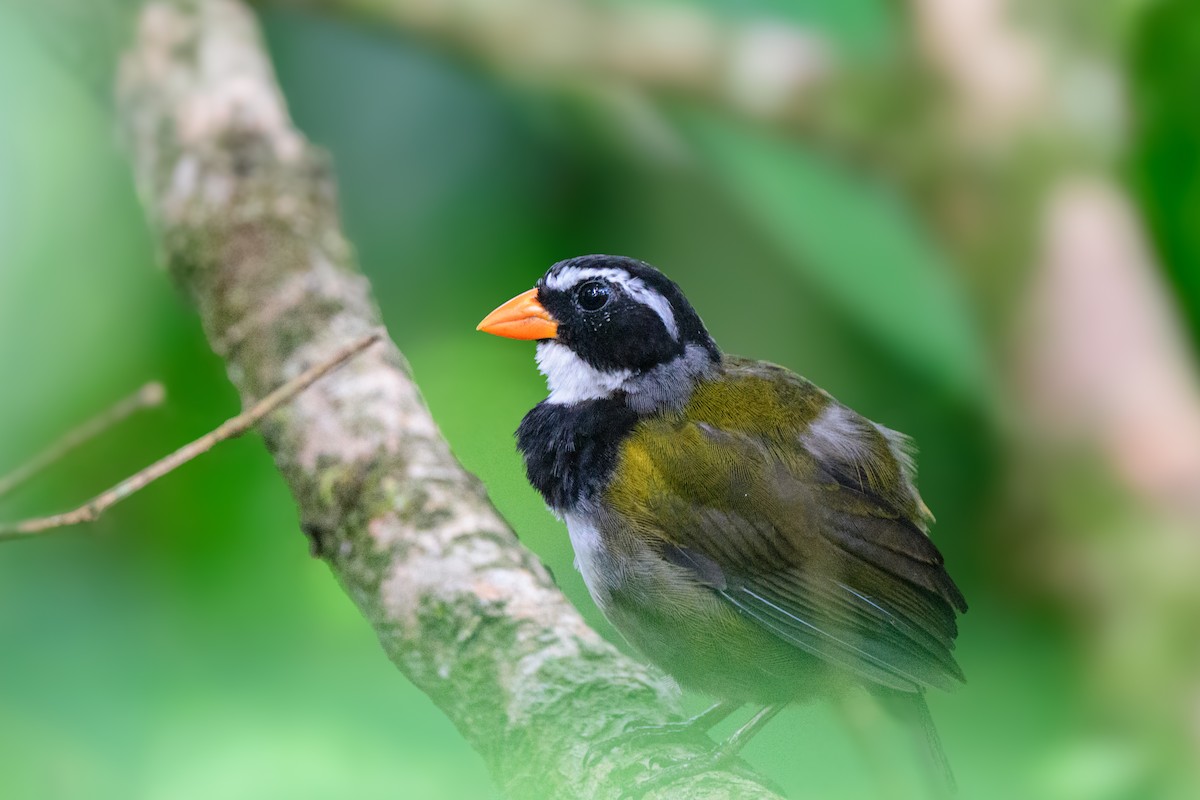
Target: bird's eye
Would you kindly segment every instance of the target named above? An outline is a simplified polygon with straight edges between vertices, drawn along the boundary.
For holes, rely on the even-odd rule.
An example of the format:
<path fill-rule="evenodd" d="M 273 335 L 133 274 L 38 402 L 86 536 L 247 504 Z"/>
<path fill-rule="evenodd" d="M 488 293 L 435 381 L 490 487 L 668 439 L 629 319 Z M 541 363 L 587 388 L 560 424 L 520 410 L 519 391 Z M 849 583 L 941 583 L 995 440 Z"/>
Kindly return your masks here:
<path fill-rule="evenodd" d="M 582 309 L 590 312 L 599 310 L 607 304 L 611 295 L 611 289 L 606 283 L 599 281 L 590 281 L 580 286 L 576 293 L 577 302 Z"/>

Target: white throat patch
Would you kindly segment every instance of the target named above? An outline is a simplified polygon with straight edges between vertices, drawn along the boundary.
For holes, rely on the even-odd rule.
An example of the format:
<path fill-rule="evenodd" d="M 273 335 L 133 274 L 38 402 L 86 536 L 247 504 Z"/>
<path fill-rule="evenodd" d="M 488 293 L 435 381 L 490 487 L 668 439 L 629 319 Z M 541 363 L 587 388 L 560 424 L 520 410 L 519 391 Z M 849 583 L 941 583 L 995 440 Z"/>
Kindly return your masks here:
<path fill-rule="evenodd" d="M 567 267 L 562 269 L 546 281 L 547 288 L 560 291 L 568 289 L 590 279 L 604 279 L 616 284 L 632 299 L 650 308 L 659 316 L 670 336 L 675 340 L 679 341 L 679 332 L 674 313 L 669 303 L 662 295 L 650 288 L 639 278 L 634 277 L 624 270 L 617 268 L 595 268 Z"/>
<path fill-rule="evenodd" d="M 539 371 L 546 376 L 550 394 L 546 401 L 552 404 L 565 405 L 607 397 L 622 387 L 632 374 L 629 370 L 605 372 L 590 366 L 566 346 L 552 340 L 539 342 L 536 349 L 536 359 Z"/>

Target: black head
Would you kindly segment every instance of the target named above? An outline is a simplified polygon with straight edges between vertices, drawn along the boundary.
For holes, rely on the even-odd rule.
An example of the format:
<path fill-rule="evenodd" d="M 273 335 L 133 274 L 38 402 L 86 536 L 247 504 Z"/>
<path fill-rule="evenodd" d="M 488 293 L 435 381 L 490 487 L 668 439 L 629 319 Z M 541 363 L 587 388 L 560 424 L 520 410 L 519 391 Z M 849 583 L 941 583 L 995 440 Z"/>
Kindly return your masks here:
<path fill-rule="evenodd" d="M 559 262 L 550 268 L 533 289 L 518 295 L 489 314 L 477 329 L 508 338 L 538 340 L 537 357 L 539 368 L 548 378 L 551 405 L 571 405 L 599 399 L 617 399 L 638 413 L 683 405 L 698 380 L 711 373 L 722 356 L 697 314 L 675 284 L 651 266 L 635 259 L 615 256 L 590 255 Z"/>
<path fill-rule="evenodd" d="M 604 373 L 623 371 L 641 373 L 684 356 L 689 345 L 701 348 L 715 360 L 720 354 L 700 319 L 677 285 L 652 266 L 638 260 L 621 256 L 589 255 L 561 261 L 552 266 L 537 283 L 537 299 L 558 324 L 555 340 L 593 368 Z"/>

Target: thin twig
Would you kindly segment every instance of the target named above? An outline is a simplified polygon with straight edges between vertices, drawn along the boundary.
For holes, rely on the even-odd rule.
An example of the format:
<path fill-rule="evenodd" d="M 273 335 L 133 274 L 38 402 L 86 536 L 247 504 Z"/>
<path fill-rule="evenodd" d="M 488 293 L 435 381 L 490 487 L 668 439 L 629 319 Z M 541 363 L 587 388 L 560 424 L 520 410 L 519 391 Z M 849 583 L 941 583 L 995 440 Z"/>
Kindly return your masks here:
<path fill-rule="evenodd" d="M 249 409 L 228 420 L 209 433 L 184 446 L 116 485 L 75 510 L 59 514 L 0 525 L 0 541 L 19 538 L 96 520 L 107 509 L 221 442 L 241 435 L 253 427 L 264 417 L 278 408 L 325 375 L 342 365 L 382 338 L 382 332 L 376 331 L 343 347 L 326 360 L 312 367 L 275 389 Z"/>
<path fill-rule="evenodd" d="M 27 462 L 0 478 L 0 497 L 3 497 L 47 467 L 62 458 L 70 452 L 140 410 L 156 407 L 162 404 L 166 395 L 163 385 L 157 382 L 151 382 L 144 385 L 136 392 L 66 434 Z"/>

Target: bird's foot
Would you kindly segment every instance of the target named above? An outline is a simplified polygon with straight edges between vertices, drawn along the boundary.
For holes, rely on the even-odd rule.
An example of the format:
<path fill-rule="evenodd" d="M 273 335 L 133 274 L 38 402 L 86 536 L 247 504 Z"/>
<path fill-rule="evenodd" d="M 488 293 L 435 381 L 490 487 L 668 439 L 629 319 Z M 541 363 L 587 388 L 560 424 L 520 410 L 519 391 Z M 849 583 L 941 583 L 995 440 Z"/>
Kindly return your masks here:
<path fill-rule="evenodd" d="M 631 786 L 622 796 L 623 800 L 638 800 L 648 792 L 690 777 L 724 767 L 734 760 L 742 748 L 757 731 L 784 708 L 784 702 L 766 706 L 726 740 L 705 754 L 668 766 L 664 766 L 644 780 Z M 700 717 L 708 717 L 725 710 L 718 705 Z M 746 775 L 757 782 L 763 780 L 747 771 Z"/>
<path fill-rule="evenodd" d="M 621 800 L 641 800 L 646 794 L 689 778 L 705 774 L 718 769 L 726 769 L 761 784 L 763 778 L 735 760 L 738 752 L 722 746 L 717 746 L 707 753 L 679 762 L 664 764 L 639 782 L 632 783 L 621 793 Z M 778 787 L 771 785 L 772 790 L 779 791 Z M 655 763 L 662 764 L 656 758 Z"/>
<path fill-rule="evenodd" d="M 682 721 L 633 727 L 613 736 L 594 742 L 589 748 L 584 761 L 585 768 L 591 769 L 601 759 L 614 750 L 635 747 L 644 747 L 663 742 L 692 743 L 703 742 L 711 743 L 706 734 L 707 728 L 696 724 L 695 719 Z"/>
<path fill-rule="evenodd" d="M 592 744 L 585 759 L 585 767 L 593 767 L 599 758 L 619 748 L 626 748 L 635 744 L 643 746 L 656 742 L 674 742 L 683 743 L 710 742 L 705 734 L 715 725 L 727 717 L 739 707 L 740 703 L 733 701 L 723 701 L 717 703 L 703 712 L 686 720 L 630 728 L 615 736 L 604 739 Z"/>

